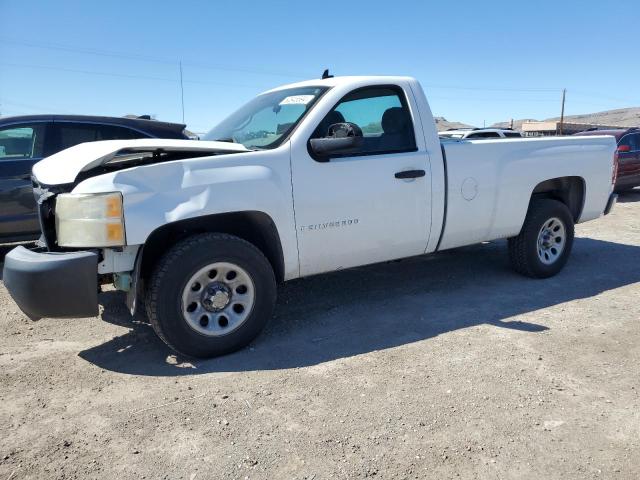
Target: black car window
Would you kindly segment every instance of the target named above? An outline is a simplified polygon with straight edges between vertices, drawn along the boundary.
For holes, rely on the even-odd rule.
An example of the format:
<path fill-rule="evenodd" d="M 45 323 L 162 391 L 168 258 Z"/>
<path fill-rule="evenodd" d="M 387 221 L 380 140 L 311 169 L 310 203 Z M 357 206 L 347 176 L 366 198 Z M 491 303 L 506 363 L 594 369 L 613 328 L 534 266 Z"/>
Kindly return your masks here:
<path fill-rule="evenodd" d="M 62 122 L 56 122 L 59 140 L 58 150 L 63 150 L 81 143 L 97 141 L 99 125 L 90 124 L 70 123 Z"/>
<path fill-rule="evenodd" d="M 56 122 L 58 137 L 59 150 L 63 150 L 81 143 L 105 140 L 111 140 L 120 139 L 124 140 L 140 138 L 148 138 L 150 136 L 130 128 L 114 125 L 63 122 Z"/>
<path fill-rule="evenodd" d="M 41 158 L 43 156 L 44 136 L 46 125 L 42 123 L 30 124 L 14 125 L 0 128 L 0 160 L 29 159 Z"/>
<path fill-rule="evenodd" d="M 130 139 L 145 138 L 149 138 L 149 135 L 140 132 L 129 128 L 113 125 L 99 125 L 97 131 L 97 140 L 113 140 L 120 139 L 125 140 Z"/>
<path fill-rule="evenodd" d="M 481 132 L 477 133 L 471 134 L 466 137 L 467 139 L 488 138 L 500 138 L 500 137 L 499 133 L 495 132 Z"/>

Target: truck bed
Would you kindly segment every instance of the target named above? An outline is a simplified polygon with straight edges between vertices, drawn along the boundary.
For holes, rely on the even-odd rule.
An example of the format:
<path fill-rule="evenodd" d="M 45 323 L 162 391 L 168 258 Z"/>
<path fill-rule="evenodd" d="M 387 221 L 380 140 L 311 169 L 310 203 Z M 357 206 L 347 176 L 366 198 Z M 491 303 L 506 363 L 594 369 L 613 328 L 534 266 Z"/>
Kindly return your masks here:
<path fill-rule="evenodd" d="M 616 148 L 615 139 L 610 136 L 593 136 L 589 137 L 571 137 L 524 139 L 468 140 L 459 141 L 447 140 L 442 142 L 447 179 L 446 212 L 439 250 L 447 249 L 517 235 L 521 229 L 532 193 L 543 182 L 549 180 L 549 172 L 553 172 L 554 177 L 571 177 L 584 186 L 584 202 L 576 207 L 575 221 L 580 222 L 594 219 L 602 214 L 612 188 L 611 183 L 614 153 Z"/>

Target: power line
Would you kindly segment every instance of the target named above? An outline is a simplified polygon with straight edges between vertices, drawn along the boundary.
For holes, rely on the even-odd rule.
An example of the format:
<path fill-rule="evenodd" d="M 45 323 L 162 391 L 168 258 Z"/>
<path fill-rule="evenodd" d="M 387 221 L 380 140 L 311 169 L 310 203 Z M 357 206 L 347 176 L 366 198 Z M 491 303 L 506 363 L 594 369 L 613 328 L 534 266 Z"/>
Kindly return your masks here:
<path fill-rule="evenodd" d="M 635 103 L 640 104 L 640 99 L 633 99 L 625 98 L 625 99 L 618 97 L 613 97 L 608 95 L 604 95 L 597 93 L 578 90 L 572 90 L 572 94 L 576 94 L 591 97 L 597 97 L 608 100 L 629 103 Z"/>
<path fill-rule="evenodd" d="M 491 98 L 479 97 L 466 97 L 466 98 L 458 96 L 437 96 L 429 95 L 429 100 L 460 100 L 472 102 L 474 101 L 485 102 L 518 102 L 541 103 L 554 103 L 558 100 L 554 98 L 539 98 L 535 99 L 529 98 L 507 98 L 495 97 Z"/>
<path fill-rule="evenodd" d="M 478 87 L 460 86 L 442 85 L 438 85 L 423 83 L 424 88 L 455 90 L 485 91 L 510 92 L 519 92 L 542 93 L 557 92 L 561 90 L 557 88 L 521 88 L 499 87 Z"/>
<path fill-rule="evenodd" d="M 50 112 L 55 111 L 63 113 L 72 113 L 69 111 L 64 109 L 58 108 L 54 108 L 46 106 L 27 103 L 18 102 L 6 100 L 3 99 L 0 103 L 24 108 L 39 111 L 46 111 Z"/>
<path fill-rule="evenodd" d="M 180 61 L 184 66 L 225 71 L 235 71 L 245 73 L 302 79 L 313 77 L 314 73 L 304 76 L 299 73 L 285 72 L 277 72 L 269 70 L 191 61 L 184 61 L 147 55 L 135 54 L 72 46 L 56 43 L 18 40 L 0 35 L 0 41 L 7 43 L 33 48 L 63 51 L 82 54 L 120 58 L 130 60 L 163 64 L 168 65 L 174 65 Z M 562 88 L 556 88 L 524 87 L 520 88 L 499 86 L 472 86 L 435 84 L 423 83 L 424 88 L 452 90 L 511 92 L 521 92 L 538 93 L 561 92 Z M 625 99 L 592 92 L 577 91 L 571 90 L 575 94 L 580 94 L 592 97 L 596 96 L 605 99 L 629 103 L 640 103 L 640 100 Z M 228 84 L 190 80 L 185 80 L 185 83 L 201 83 L 224 86 L 241 86 L 237 84 Z M 160 78 L 131 75 L 132 78 L 143 78 L 153 80 L 161 80 Z M 76 71 L 75 73 L 88 73 L 106 75 L 106 73 L 85 71 Z M 253 88 L 266 88 L 262 86 L 244 85 Z M 124 74 L 109 74 L 115 76 L 128 76 Z M 165 81 L 175 81 L 171 79 L 161 79 Z M 54 67 L 41 67 L 50 69 Z"/>
<path fill-rule="evenodd" d="M 69 68 L 40 65 L 13 63 L 7 62 L 0 62 L 0 65 L 22 68 L 27 68 L 53 70 L 75 73 L 126 78 L 160 81 L 176 83 L 177 79 L 173 78 L 156 77 L 143 75 L 118 73 L 112 72 L 103 72 L 91 70 L 73 69 Z M 184 80 L 184 83 L 203 84 L 232 87 L 237 87 L 257 89 L 266 89 L 270 87 L 264 86 L 234 83 L 216 82 L 197 80 Z"/>
<path fill-rule="evenodd" d="M 135 54 L 129 54 L 120 52 L 74 47 L 60 44 L 29 41 L 20 41 L 0 36 L 0 40 L 6 43 L 24 46 L 31 48 L 35 48 L 62 51 L 91 55 L 111 57 L 139 61 L 164 64 L 169 65 L 175 65 L 179 59 L 171 59 Z M 235 71 L 245 73 L 283 77 L 289 77 L 299 79 L 306 79 L 306 76 L 289 72 L 277 72 L 250 67 L 250 68 L 209 63 L 205 62 L 183 61 L 183 65 L 201 68 L 225 71 Z"/>

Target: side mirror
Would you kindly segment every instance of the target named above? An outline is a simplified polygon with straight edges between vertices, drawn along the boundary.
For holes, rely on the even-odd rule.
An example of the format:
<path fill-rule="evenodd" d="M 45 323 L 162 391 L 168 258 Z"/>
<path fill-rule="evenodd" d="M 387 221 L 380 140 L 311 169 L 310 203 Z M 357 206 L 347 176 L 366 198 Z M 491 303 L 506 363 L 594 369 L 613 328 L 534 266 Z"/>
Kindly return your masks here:
<path fill-rule="evenodd" d="M 617 151 L 619 153 L 624 153 L 629 152 L 631 151 L 631 147 L 628 145 L 624 145 L 624 144 L 618 146 Z"/>
<path fill-rule="evenodd" d="M 346 122 L 333 124 L 329 127 L 326 138 L 315 138 L 310 140 L 309 145 L 310 149 L 315 156 L 322 158 L 323 161 L 328 161 L 332 154 L 350 153 L 363 146 L 364 141 L 363 134 L 360 128 L 355 123 Z"/>

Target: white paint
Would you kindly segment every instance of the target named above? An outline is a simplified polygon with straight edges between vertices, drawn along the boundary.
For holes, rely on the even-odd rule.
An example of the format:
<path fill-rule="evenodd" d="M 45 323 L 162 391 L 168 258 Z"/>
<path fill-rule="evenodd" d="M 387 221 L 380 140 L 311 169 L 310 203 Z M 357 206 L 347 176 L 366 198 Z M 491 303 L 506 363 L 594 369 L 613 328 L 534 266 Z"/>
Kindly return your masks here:
<path fill-rule="evenodd" d="M 525 139 L 490 139 L 444 143 L 447 158 L 449 193 L 447 208 L 447 221 L 440 249 L 447 249 L 500 238 L 505 238 L 517 235 L 522 227 L 532 192 L 539 183 L 552 178 L 571 176 L 581 177 L 586 184 L 585 200 L 580 222 L 597 218 L 602 214 L 612 188 L 611 177 L 616 140 L 610 136 L 577 137 L 568 137 Z M 477 196 L 472 202 L 466 201 L 459 193 L 465 180 L 470 177 L 474 178 L 479 186 Z M 580 138 L 589 138 L 591 142 L 581 142 Z"/>
<path fill-rule="evenodd" d="M 262 211 L 274 221 L 283 247 L 286 279 L 434 251 L 440 238 L 447 200 L 446 227 L 442 237 L 441 250 L 516 235 L 522 226 L 531 194 L 537 183 L 557 177 L 576 176 L 584 179 L 587 194 L 580 222 L 600 217 L 609 197 L 615 140 L 606 136 L 529 139 L 510 139 L 446 142 L 448 196 L 445 200 L 445 171 L 440 142 L 426 97 L 417 81 L 406 77 L 334 77 L 275 88 L 324 85 L 331 87 L 308 113 L 287 142 L 272 150 L 250 152 L 238 144 L 159 139 L 99 142 L 79 145 L 44 160 L 33 168 L 38 181 L 49 185 L 73 182 L 79 173 L 108 161 L 124 150 L 144 151 L 155 148 L 200 152 L 211 152 L 212 156 L 178 160 L 130 168 L 89 178 L 77 184 L 73 192 L 88 193 L 119 191 L 123 193 L 126 236 L 129 245 L 143 245 L 152 231 L 170 222 L 211 214 L 244 211 Z M 394 84 L 405 90 L 414 124 L 417 152 L 334 159 L 327 163 L 318 163 L 308 156 L 307 140 L 325 115 L 345 94 L 359 87 Z M 395 179 L 393 173 L 410 169 L 424 169 L 427 175 L 409 182 Z"/>
<path fill-rule="evenodd" d="M 146 151 L 154 149 L 161 149 L 165 151 L 185 151 L 218 153 L 231 152 L 244 152 L 248 151 L 243 145 L 224 142 L 185 140 L 161 139 L 149 138 L 151 139 L 117 140 L 98 141 L 79 144 L 48 157 L 35 164 L 33 168 L 33 173 L 40 182 L 46 185 L 55 185 L 73 182 L 80 172 L 88 170 L 113 159 L 124 150 L 134 152 Z"/>
<path fill-rule="evenodd" d="M 465 200 L 470 201 L 474 199 L 477 195 L 478 190 L 478 186 L 477 181 L 473 178 L 469 177 L 464 180 L 462 184 L 461 191 L 462 196 Z"/>
<path fill-rule="evenodd" d="M 133 270 L 139 246 L 135 245 L 136 246 L 127 246 L 118 250 L 110 248 L 102 249 L 102 254 L 103 260 L 98 265 L 98 274 L 104 274 L 118 272 L 128 272 Z"/>

